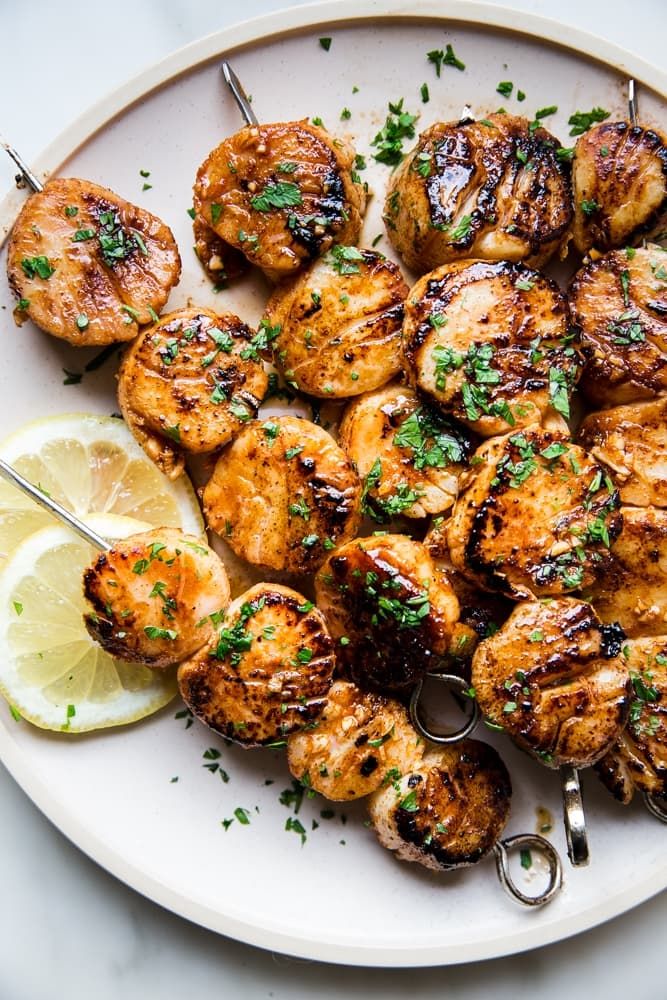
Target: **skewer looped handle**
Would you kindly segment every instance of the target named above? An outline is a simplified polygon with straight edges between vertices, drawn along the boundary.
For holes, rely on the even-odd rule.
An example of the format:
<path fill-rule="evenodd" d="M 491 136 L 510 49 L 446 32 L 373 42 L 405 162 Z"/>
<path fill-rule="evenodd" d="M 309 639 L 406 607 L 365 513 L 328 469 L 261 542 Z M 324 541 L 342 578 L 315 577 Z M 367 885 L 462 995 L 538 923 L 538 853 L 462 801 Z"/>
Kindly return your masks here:
<path fill-rule="evenodd" d="M 522 905 L 529 907 L 538 907 L 550 902 L 562 888 L 563 876 L 561 859 L 557 851 L 547 839 L 537 834 L 524 834 L 514 836 L 497 842 L 493 848 L 499 882 L 511 898 Z M 534 851 L 546 859 L 549 870 L 549 879 L 546 889 L 534 896 L 529 895 L 518 888 L 511 875 L 509 864 L 509 853 L 517 849 Z"/>
<path fill-rule="evenodd" d="M 249 100 L 241 83 L 228 62 L 224 60 L 221 66 L 222 71 L 225 81 L 230 89 L 239 110 L 244 120 L 247 125 L 259 125 L 258 120 L 250 104 Z"/>
<path fill-rule="evenodd" d="M 437 745 L 448 745 L 456 743 L 467 737 L 477 727 L 480 717 L 480 710 L 477 701 L 473 698 L 469 698 L 472 710 L 464 725 L 458 730 L 448 733 L 437 732 L 429 730 L 422 721 L 419 712 L 419 707 L 425 679 L 429 678 L 444 683 L 448 689 L 452 689 L 461 695 L 468 696 L 469 686 L 462 678 L 456 675 L 428 672 L 425 677 L 419 680 L 412 693 L 409 706 L 410 719 L 414 727 L 421 737 L 427 739 Z"/>
<path fill-rule="evenodd" d="M 108 551 L 112 548 L 108 541 L 101 537 L 77 517 L 23 477 L 4 460 L 0 458 L 0 476 L 22 491 L 40 506 L 56 517 L 86 541 L 102 551 Z"/>
<path fill-rule="evenodd" d="M 656 818 L 661 822 L 667 824 L 667 800 L 649 793 L 644 793 L 644 799 L 647 810 Z"/>
<path fill-rule="evenodd" d="M 17 185 L 21 179 L 26 182 L 33 192 L 41 192 L 44 186 L 41 182 L 25 162 L 16 149 L 0 137 L 0 144 L 17 166 L 20 172 L 20 178 L 17 174 Z"/>
<path fill-rule="evenodd" d="M 560 768 L 564 815 L 564 820 L 568 849 L 568 856 L 572 865 L 576 867 L 587 866 L 590 861 L 583 801 L 579 777 L 579 773 L 573 766 L 565 765 Z"/>

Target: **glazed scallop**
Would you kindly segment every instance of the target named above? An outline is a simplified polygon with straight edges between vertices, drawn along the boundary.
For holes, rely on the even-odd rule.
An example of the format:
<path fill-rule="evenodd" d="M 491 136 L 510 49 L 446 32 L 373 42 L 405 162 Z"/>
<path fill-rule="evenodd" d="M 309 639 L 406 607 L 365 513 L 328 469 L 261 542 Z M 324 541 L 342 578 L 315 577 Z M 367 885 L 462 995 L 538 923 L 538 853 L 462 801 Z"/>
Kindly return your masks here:
<path fill-rule="evenodd" d="M 172 287 L 178 283 L 181 267 L 180 256 L 171 230 L 159 218 L 92 182 L 69 178 L 57 178 L 46 182 L 43 191 L 32 194 L 24 205 L 13 228 L 8 247 L 7 270 L 11 289 L 20 301 L 17 316 L 30 318 L 44 331 L 78 346 L 95 346 L 134 339 L 140 326 L 150 323 L 165 305 Z"/>
<path fill-rule="evenodd" d="M 329 692 L 326 706 L 313 728 L 291 735 L 288 741 L 288 764 L 291 772 L 298 781 L 332 801 L 345 801 L 360 798 L 395 780 L 397 776 L 418 765 L 424 753 L 424 744 L 410 724 L 405 707 L 399 702 L 376 693 L 364 692 L 352 682 L 339 680 L 334 682 Z"/>
<path fill-rule="evenodd" d="M 215 148 L 199 168 L 194 188 L 194 211 L 228 245 L 237 249 L 274 281 L 292 275 L 308 261 L 317 258 L 335 243 L 354 244 L 358 241 L 365 204 L 365 193 L 362 185 L 353 179 L 354 151 L 347 144 L 333 138 L 327 131 L 304 121 L 246 126 Z"/>
<path fill-rule="evenodd" d="M 654 236 L 663 230 L 667 221 L 667 139 L 660 131 L 623 121 L 606 122 L 591 128 L 577 140 L 572 166 L 572 176 L 574 204 L 573 238 L 576 249 L 583 255 L 593 248 L 601 252 L 636 244 L 643 238 Z"/>
<path fill-rule="evenodd" d="M 264 320 L 279 331 L 273 345 L 275 363 L 289 385 L 316 397 L 335 398 L 354 396 L 383 385 L 401 369 L 400 343 L 404 301 L 408 288 L 397 266 L 377 252 L 337 245 L 326 255 L 288 281 L 280 283 L 267 303 Z"/>
<path fill-rule="evenodd" d="M 503 729 L 521 747 L 550 767 L 569 765 L 579 768 L 591 765 L 607 753 L 619 736 L 628 718 L 631 689 L 630 675 L 621 653 L 624 633 L 617 625 L 603 625 L 591 605 L 572 598 L 561 598 L 548 602 L 526 602 L 518 605 L 508 620 L 497 633 L 480 644 L 473 657 L 472 682 L 481 711 L 492 724 Z"/>
<path fill-rule="evenodd" d="M 604 622 L 618 621 L 629 636 L 667 635 L 667 510 L 650 507 L 642 508 L 622 507 L 623 531 L 611 548 L 611 560 L 598 581 L 590 590 L 590 598 Z"/>
<path fill-rule="evenodd" d="M 455 568 L 482 589 L 495 590 L 515 600 L 554 596 L 589 587 L 610 565 L 609 546 L 622 530 L 618 493 L 605 470 L 581 448 L 563 436 L 535 427 L 484 443 L 473 457 L 469 484 L 460 497 L 445 527 L 449 555 Z"/>
<path fill-rule="evenodd" d="M 654 397 L 667 390 L 667 255 L 658 245 L 644 248 L 613 251 L 592 263 L 587 264 L 574 276 L 569 293 L 573 320 L 581 329 L 582 343 L 588 358 L 581 380 L 581 387 L 591 402 L 601 408 Z"/>
<path fill-rule="evenodd" d="M 596 765 L 597 774 L 612 794 L 625 805 L 629 804 L 636 791 L 661 798 L 667 797 L 667 636 L 631 639 L 624 644 L 623 653 L 631 677 L 633 688 L 628 724 L 612 748 Z"/>
<path fill-rule="evenodd" d="M 622 503 L 638 506 L 650 506 L 667 507 L 667 398 L 661 397 L 656 399 L 617 407 L 589 414 L 580 425 L 578 439 L 594 458 L 610 469 L 617 485 Z"/>
<path fill-rule="evenodd" d="M 413 390 L 399 383 L 394 383 L 382 389 L 365 394 L 349 404 L 344 413 L 339 432 L 339 442 L 356 466 L 364 482 L 363 509 L 381 523 L 397 515 L 418 518 L 448 510 L 457 498 L 460 479 L 472 451 L 472 439 L 465 429 L 447 420 L 421 402 Z"/>
<path fill-rule="evenodd" d="M 394 852 L 399 860 L 418 863 L 433 870 L 449 870 L 475 864 L 491 851 L 500 838 L 509 816 L 512 790 L 509 773 L 494 748 L 475 740 L 465 740 L 458 744 L 426 753 L 421 762 L 387 787 L 375 792 L 370 801 L 370 816 L 381 845 Z"/>
<path fill-rule="evenodd" d="M 218 289 L 226 287 L 228 283 L 238 278 L 248 270 L 249 265 L 247 259 L 241 252 L 225 243 L 201 216 L 195 215 L 193 222 L 194 251 L 202 267 L 209 278 Z"/>
<path fill-rule="evenodd" d="M 435 667 L 448 650 L 449 641 L 459 613 L 458 602 L 445 574 L 437 569 L 424 545 L 405 536 L 388 534 L 351 541 L 330 555 L 315 578 L 317 603 L 324 613 L 336 645 L 338 662 L 361 688 L 386 692 L 399 692 L 411 689 L 427 670 Z"/>
<path fill-rule="evenodd" d="M 113 657 L 158 668 L 164 668 L 184 660 L 212 639 L 216 617 L 228 606 L 230 595 L 229 582 L 223 565 L 216 553 L 198 539 L 171 528 L 158 528 L 114 543 L 112 550 L 100 554 L 84 574 L 84 593 L 91 609 L 84 617 L 87 631 Z"/>
<path fill-rule="evenodd" d="M 169 478 L 174 479 L 183 472 L 186 453 L 200 454 L 220 450 L 256 415 L 268 383 L 257 345 L 266 339 L 262 330 L 256 335 L 235 315 L 228 313 L 218 315 L 208 310 L 184 309 L 167 315 L 140 335 L 125 353 L 119 373 L 118 395 L 121 412 L 134 436 L 149 456 Z"/>
<path fill-rule="evenodd" d="M 420 279 L 407 295 L 403 333 L 403 349 L 407 376 L 419 393 L 434 405 L 485 437 L 542 421 L 565 428 L 563 418 L 569 415 L 569 396 L 579 375 L 580 363 L 576 333 L 569 328 L 567 301 L 553 281 L 523 265 L 504 262 L 467 261 L 443 266 Z"/>
<path fill-rule="evenodd" d="M 359 524 L 360 480 L 351 463 L 326 430 L 307 421 L 289 415 L 249 424 L 219 458 L 211 477 L 203 492 L 203 506 L 208 525 L 225 539 L 237 555 L 253 564 L 300 574 L 311 572 L 321 564 L 328 551 L 355 536 Z"/>
<path fill-rule="evenodd" d="M 560 142 L 543 128 L 530 129 L 528 119 L 506 114 L 493 114 L 483 121 L 463 120 L 458 122 L 436 123 L 420 135 L 416 146 L 396 171 L 389 186 L 384 211 L 388 235 L 408 267 L 422 273 L 446 263 L 465 258 L 522 261 L 539 268 L 563 245 L 572 216 L 570 185 L 566 170 L 555 155 Z"/>
<path fill-rule="evenodd" d="M 286 736 L 315 721 L 325 706 L 334 668 L 333 647 L 323 617 L 311 602 L 295 591 L 283 586 L 259 583 L 233 601 L 223 618 L 215 640 L 178 668 L 179 690 L 190 711 L 205 725 L 229 739 L 248 747 L 260 746 L 278 742 L 283 745 Z"/>

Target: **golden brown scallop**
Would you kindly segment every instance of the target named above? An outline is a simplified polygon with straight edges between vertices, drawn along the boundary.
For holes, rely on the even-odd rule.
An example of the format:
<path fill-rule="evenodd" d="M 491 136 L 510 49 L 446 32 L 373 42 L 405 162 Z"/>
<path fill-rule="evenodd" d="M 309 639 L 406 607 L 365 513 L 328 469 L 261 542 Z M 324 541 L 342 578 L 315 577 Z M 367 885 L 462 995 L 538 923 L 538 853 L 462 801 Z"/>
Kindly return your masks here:
<path fill-rule="evenodd" d="M 626 121 L 606 121 L 589 129 L 576 142 L 572 167 L 574 214 L 572 231 L 575 248 L 583 255 L 593 248 L 601 252 L 636 244 L 661 232 L 667 222 L 667 138 L 659 130 L 632 124 Z"/>
<path fill-rule="evenodd" d="M 522 261 L 539 268 L 564 244 L 572 216 L 570 183 L 566 169 L 555 154 L 560 142 L 542 127 L 531 128 L 526 118 L 504 114 L 493 114 L 483 121 L 469 120 L 434 124 L 419 136 L 417 144 L 393 175 L 388 189 L 384 211 L 388 235 L 408 267 L 422 273 L 446 263 L 465 258 L 483 258 L 487 260 Z"/>
<path fill-rule="evenodd" d="M 623 530 L 619 538 L 613 542 L 605 570 L 587 594 L 604 622 L 618 621 L 629 636 L 667 635 L 667 510 L 651 507 L 642 508 L 622 507 Z"/>
<path fill-rule="evenodd" d="M 540 421 L 567 429 L 562 418 L 569 415 L 569 396 L 578 378 L 581 361 L 575 333 L 569 329 L 567 300 L 552 280 L 522 265 L 505 262 L 465 261 L 443 266 L 420 279 L 407 295 L 403 333 L 403 348 L 407 377 L 425 399 L 486 438 Z"/>
<path fill-rule="evenodd" d="M 289 385 L 305 393 L 322 398 L 344 398 L 375 389 L 397 374 L 401 367 L 400 346 L 403 304 L 408 288 L 397 266 L 377 252 L 337 244 L 324 256 L 290 279 L 279 284 L 268 301 L 264 315 L 265 322 L 279 331 L 273 345 L 275 363 Z"/>
<path fill-rule="evenodd" d="M 667 396 L 658 399 L 629 404 L 589 414 L 580 425 L 578 439 L 594 458 L 610 469 L 619 490 L 621 502 L 630 505 L 667 507 Z"/>
<path fill-rule="evenodd" d="M 603 625 L 591 605 L 572 598 L 561 598 L 546 602 L 525 602 L 518 605 L 508 620 L 496 634 L 479 644 L 472 661 L 472 682 L 480 708 L 492 725 L 502 728 L 521 747 L 550 767 L 557 768 L 562 765 L 581 767 L 593 764 L 607 752 L 619 736 L 628 718 L 631 689 L 630 675 L 621 653 L 624 633 L 617 625 Z"/>
<path fill-rule="evenodd" d="M 436 411 L 423 404 L 413 390 L 399 383 L 394 383 L 379 390 L 367 393 L 350 403 L 344 413 L 339 430 L 339 443 L 355 464 L 364 482 L 363 510 L 380 523 L 398 515 L 414 518 L 440 513 L 451 508 L 458 494 L 460 480 L 472 450 L 472 438 L 464 428 L 445 419 Z"/>
<path fill-rule="evenodd" d="M 581 380 L 581 388 L 594 406 L 605 407 L 651 398 L 667 390 L 667 254 L 658 245 L 644 248 L 612 251 L 596 261 L 587 264 L 573 277 L 569 292 L 573 322 L 581 328 L 582 344 L 588 358 Z"/>
<path fill-rule="evenodd" d="M 170 313 L 140 335 L 125 353 L 119 373 L 118 396 L 121 411 L 134 436 L 149 456 L 168 477 L 174 479 L 184 470 L 186 453 L 199 454 L 217 451 L 230 441 L 256 414 L 267 387 L 268 379 L 261 360 L 260 349 L 267 337 L 261 328 L 256 335 L 232 313 L 217 314 L 209 310 L 190 308 Z"/>
<path fill-rule="evenodd" d="M 508 770 L 493 747 L 476 740 L 464 740 L 459 744 L 428 752 L 417 766 L 403 772 L 403 777 L 374 793 L 370 801 L 370 816 L 381 845 L 395 852 L 397 859 L 418 863 L 433 870 L 448 870 L 475 864 L 491 851 L 500 838 L 509 816 L 512 788 Z"/>
<path fill-rule="evenodd" d="M 330 555 L 315 578 L 317 601 L 325 616 L 336 645 L 338 662 L 361 688 L 386 692 L 408 691 L 430 669 L 434 669 L 447 652 L 451 635 L 459 613 L 458 602 L 446 576 L 435 567 L 425 546 L 403 535 L 386 534 L 348 542 Z"/>
<path fill-rule="evenodd" d="M 559 595 L 590 586 L 610 564 L 609 545 L 618 537 L 622 526 L 617 491 L 604 469 L 581 448 L 562 435 L 534 427 L 484 443 L 473 456 L 469 485 L 463 490 L 445 527 L 450 557 L 455 568 L 479 587 L 500 592 L 516 600 Z"/>
<path fill-rule="evenodd" d="M 93 346 L 134 339 L 140 326 L 150 323 L 165 305 L 172 287 L 178 283 L 181 267 L 178 249 L 170 228 L 153 214 L 128 202 L 111 191 L 88 181 L 71 178 L 56 178 L 45 183 L 43 191 L 32 194 L 25 203 L 14 226 L 8 245 L 7 270 L 10 287 L 22 304 L 21 315 L 28 315 L 41 329 L 78 346 Z"/>
<path fill-rule="evenodd" d="M 290 416 L 283 416 L 250 423 L 221 455 L 203 492 L 203 505 L 208 526 L 225 538 L 237 555 L 253 564 L 300 574 L 312 572 L 322 563 L 329 551 L 355 535 L 360 521 L 359 509 L 361 488 L 358 476 L 348 458 L 325 430 L 306 420 Z"/>
<path fill-rule="evenodd" d="M 326 706 L 313 727 L 290 736 L 288 743 L 288 765 L 293 776 L 303 784 L 333 801 L 345 801 L 359 798 L 369 794 L 406 771 L 418 766 L 424 752 L 424 744 L 410 723 L 405 707 L 395 700 L 376 693 L 365 692 L 352 682 L 337 679 L 329 690 Z"/>
<path fill-rule="evenodd" d="M 87 631 L 108 652 L 118 658 L 158 668 L 168 667 L 190 656 L 212 639 L 215 617 L 226 608 L 231 594 L 224 566 L 215 552 L 198 539 L 172 528 L 157 528 L 114 543 L 112 550 L 100 554 L 84 574 L 84 594 L 92 608 L 84 617 Z"/>
<path fill-rule="evenodd" d="M 332 137 L 327 130 L 304 121 L 246 126 L 217 146 L 199 168 L 194 188 L 194 210 L 226 244 L 240 251 L 274 281 L 292 275 L 308 261 L 317 258 L 335 243 L 354 244 L 358 241 L 365 204 L 364 186 L 353 178 L 354 152 L 350 146 Z"/>
<path fill-rule="evenodd" d="M 629 804 L 636 791 L 662 798 L 667 797 L 667 636 L 649 637 L 628 640 L 623 647 L 623 653 L 633 685 L 633 694 L 627 726 L 611 749 L 596 765 L 596 772 L 610 792 L 625 805 Z"/>
<path fill-rule="evenodd" d="M 181 664 L 178 671 L 179 690 L 188 708 L 203 723 L 223 736 L 247 747 L 279 743 L 284 746 L 286 736 L 316 721 L 325 706 L 334 668 L 333 647 L 323 616 L 312 603 L 292 589 L 276 584 L 259 583 L 234 600 L 221 620 L 217 637 L 191 659 Z"/>

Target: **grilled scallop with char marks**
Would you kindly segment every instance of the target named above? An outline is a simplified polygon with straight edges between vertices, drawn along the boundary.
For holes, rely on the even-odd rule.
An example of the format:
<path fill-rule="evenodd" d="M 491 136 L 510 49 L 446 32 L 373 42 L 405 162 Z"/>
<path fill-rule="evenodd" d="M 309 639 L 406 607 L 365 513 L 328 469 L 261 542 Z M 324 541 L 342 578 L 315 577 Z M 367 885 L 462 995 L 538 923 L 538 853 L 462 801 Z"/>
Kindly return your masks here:
<path fill-rule="evenodd" d="M 555 155 L 560 142 L 543 128 L 530 129 L 527 118 L 494 113 L 482 122 L 465 119 L 458 122 L 436 123 L 420 135 L 416 146 L 396 171 L 389 186 L 384 211 L 388 235 L 408 266 L 421 273 L 462 258 L 521 261 L 539 268 L 563 245 L 572 216 L 570 181 L 566 170 Z"/>
<path fill-rule="evenodd" d="M 85 625 L 91 636 L 114 657 L 158 668 L 168 667 L 186 658 L 210 641 L 214 633 L 213 620 L 229 603 L 230 591 L 225 568 L 216 553 L 198 539 L 171 528 L 159 528 L 115 542 L 111 550 L 100 554 L 84 574 L 84 593 L 92 608 L 84 616 Z"/>
<path fill-rule="evenodd" d="M 656 399 L 617 407 L 589 414 L 580 425 L 578 439 L 594 458 L 610 469 L 618 486 L 621 502 L 630 505 L 667 507 L 667 397 L 661 397 Z"/>
<path fill-rule="evenodd" d="M 602 408 L 653 397 L 667 390 L 667 254 L 658 245 L 644 248 L 613 251 L 579 270 L 571 282 L 569 293 L 573 321 L 580 327 L 583 347 L 588 357 L 581 380 L 581 388 L 592 403 Z"/>
<path fill-rule="evenodd" d="M 557 768 L 562 765 L 589 766 L 602 757 L 616 741 L 628 717 L 631 691 L 630 675 L 621 653 L 625 633 L 616 625 L 603 625 L 591 605 L 572 598 L 560 598 L 549 602 L 525 602 L 518 605 L 508 620 L 497 633 L 480 644 L 473 657 L 472 682 L 481 711 L 493 725 L 501 727 L 521 747 L 550 767 Z"/>
<path fill-rule="evenodd" d="M 609 791 L 625 805 L 629 804 L 636 791 L 667 799 L 667 636 L 628 640 L 623 647 L 623 653 L 633 685 L 633 696 L 627 725 L 612 748 L 596 765 L 596 772 Z"/>
<path fill-rule="evenodd" d="M 440 513 L 451 508 L 458 494 L 458 484 L 473 448 L 471 436 L 465 429 L 441 417 L 437 412 L 422 404 L 413 390 L 398 383 L 366 394 L 350 403 L 346 409 L 339 430 L 339 443 L 354 462 L 365 484 L 362 509 L 380 523 L 399 515 L 414 518 Z"/>
<path fill-rule="evenodd" d="M 599 579 L 589 590 L 590 599 L 604 622 L 618 621 L 629 636 L 667 635 L 667 510 L 651 507 L 642 508 L 622 507 L 623 530 L 620 536 L 611 546 L 611 558 Z"/>
<path fill-rule="evenodd" d="M 491 851 L 500 838 L 509 816 L 512 790 L 509 774 L 497 752 L 488 745 L 476 740 L 465 740 L 457 744 L 426 753 L 420 763 L 403 773 L 403 777 L 374 793 L 370 801 L 370 817 L 381 845 L 395 852 L 399 860 L 418 863 L 433 870 L 450 870 L 475 864 Z"/>
<path fill-rule="evenodd" d="M 293 278 L 278 285 L 266 306 L 264 320 L 279 333 L 273 343 L 275 362 L 288 384 L 315 397 L 334 398 L 354 396 L 382 385 L 396 374 L 401 368 L 400 347 L 403 304 L 408 288 L 397 266 L 377 252 L 336 245 L 330 252 Z"/>
<path fill-rule="evenodd" d="M 338 663 L 362 689 L 398 692 L 410 690 L 429 669 L 435 668 L 447 652 L 451 635 L 459 613 L 458 602 L 446 576 L 435 567 L 425 546 L 405 536 L 389 534 L 351 541 L 330 555 L 315 578 L 317 603 L 324 613 L 336 645 Z"/>
<path fill-rule="evenodd" d="M 339 680 L 334 682 L 329 692 L 326 706 L 313 728 L 292 735 L 288 741 L 288 763 L 291 773 L 303 784 L 333 801 L 347 801 L 365 796 L 419 764 L 424 752 L 423 742 L 411 725 L 405 707 L 397 701 L 376 693 L 364 692 L 352 682 Z"/>
<path fill-rule="evenodd" d="M 609 546 L 622 530 L 618 493 L 604 469 L 582 449 L 563 436 L 535 427 L 486 442 L 473 456 L 470 480 L 445 526 L 448 547 L 453 566 L 482 589 L 498 591 L 515 600 L 559 595 L 590 586 L 610 565 Z"/>
<path fill-rule="evenodd" d="M 317 258 L 335 243 L 357 244 L 365 205 L 365 192 L 362 184 L 353 179 L 354 152 L 349 145 L 333 138 L 327 131 L 304 121 L 245 126 L 214 149 L 198 170 L 194 191 L 194 211 L 225 243 L 241 252 L 275 281 L 293 274 L 308 261 Z"/>
<path fill-rule="evenodd" d="M 504 262 L 466 261 L 441 267 L 420 279 L 407 295 L 403 333 L 403 347 L 407 376 L 418 392 L 440 409 L 486 437 L 541 421 L 566 428 L 562 417 L 569 415 L 569 395 L 578 378 L 581 361 L 576 345 L 576 334 L 569 329 L 567 301 L 553 281 L 519 264 Z"/>
<path fill-rule="evenodd" d="M 134 339 L 140 326 L 150 323 L 165 304 L 171 290 L 180 278 L 181 262 L 177 246 L 170 228 L 150 212 L 131 204 L 109 190 L 91 182 L 72 178 L 57 178 L 46 182 L 43 191 L 32 194 L 24 205 L 12 231 L 8 247 L 7 264 L 9 284 L 22 305 L 16 315 L 29 317 L 43 330 L 78 346 L 95 346 Z"/>
<path fill-rule="evenodd" d="M 663 230 L 667 219 L 667 140 L 662 132 L 624 121 L 602 123 L 591 128 L 577 140 L 572 166 L 574 213 L 572 232 L 575 248 L 583 255 L 593 248 L 601 252 L 639 243 L 642 238 L 653 236 Z"/>
<path fill-rule="evenodd" d="M 299 593 L 284 586 L 260 583 L 241 595 L 230 605 L 213 642 L 178 667 L 178 683 L 182 697 L 191 712 L 203 723 L 223 736 L 247 747 L 261 746 L 284 740 L 286 736 L 315 721 L 325 707 L 334 667 L 332 642 L 321 613 Z"/>
<path fill-rule="evenodd" d="M 326 431 L 306 420 L 288 415 L 248 425 L 219 458 L 211 477 L 203 492 L 203 504 L 208 526 L 224 537 L 236 554 L 250 563 L 288 572 L 303 574 L 314 571 L 323 561 L 329 550 L 355 536 L 360 521 L 359 506 L 361 488 L 358 476 L 350 461 Z"/>
<path fill-rule="evenodd" d="M 268 380 L 257 347 L 258 339 L 263 342 L 261 329 L 257 336 L 235 315 L 228 313 L 218 315 L 208 310 L 185 309 L 163 316 L 158 323 L 143 332 L 125 353 L 119 373 L 118 397 L 121 411 L 134 436 L 149 456 L 169 478 L 174 479 L 183 472 L 186 453 L 206 453 L 217 451 L 230 441 L 256 413 L 267 388 Z"/>

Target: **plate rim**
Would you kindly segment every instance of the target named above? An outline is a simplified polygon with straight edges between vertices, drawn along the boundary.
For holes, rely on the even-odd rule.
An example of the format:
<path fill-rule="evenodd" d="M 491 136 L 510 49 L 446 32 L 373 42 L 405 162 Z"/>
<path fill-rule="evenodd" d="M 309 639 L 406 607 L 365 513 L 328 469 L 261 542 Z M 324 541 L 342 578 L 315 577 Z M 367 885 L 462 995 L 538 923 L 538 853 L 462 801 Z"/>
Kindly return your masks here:
<path fill-rule="evenodd" d="M 185 45 L 151 65 L 89 107 L 70 124 L 34 159 L 33 168 L 39 176 L 54 172 L 111 121 L 132 107 L 135 103 L 179 77 L 223 55 L 325 26 L 329 28 L 384 24 L 432 22 L 466 24 L 522 35 L 575 53 L 620 73 L 626 72 L 661 96 L 667 91 L 667 73 L 616 44 L 557 20 L 506 6 L 470 0 L 421 0 L 416 10 L 408 10 L 402 0 L 324 0 L 261 15 L 210 34 Z M 624 913 L 667 887 L 667 862 L 615 897 L 606 897 L 577 914 L 547 924 L 467 944 L 381 947 L 339 940 L 319 940 L 227 914 L 189 899 L 123 858 L 89 830 L 59 802 L 31 766 L 5 723 L 0 726 L 0 760 L 28 797 L 69 841 L 122 883 L 170 911 L 198 925 L 255 946 L 313 960 L 367 967 L 422 967 L 455 964 L 510 955 L 564 939 Z M 5 243 L 24 195 L 12 188 L 0 204 L 0 247 Z"/>

